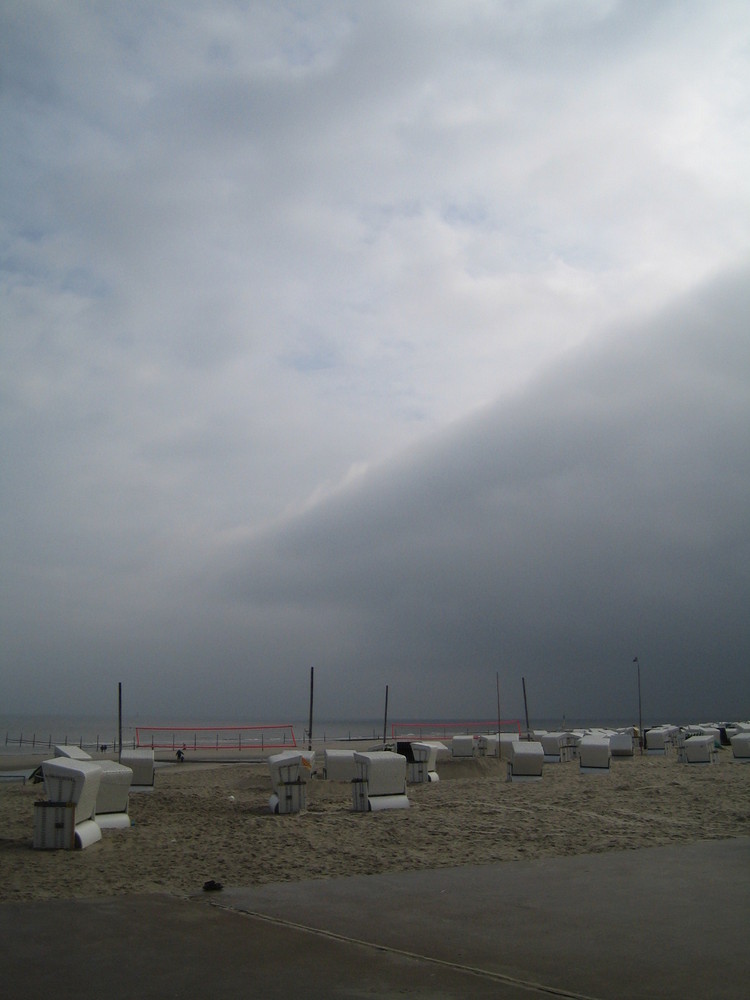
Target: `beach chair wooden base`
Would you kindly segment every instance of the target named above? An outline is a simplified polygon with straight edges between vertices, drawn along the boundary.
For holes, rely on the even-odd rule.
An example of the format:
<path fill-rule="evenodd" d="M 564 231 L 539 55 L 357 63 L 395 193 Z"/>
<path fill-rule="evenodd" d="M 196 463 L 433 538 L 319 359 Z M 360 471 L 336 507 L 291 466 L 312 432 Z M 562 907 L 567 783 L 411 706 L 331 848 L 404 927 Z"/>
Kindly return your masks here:
<path fill-rule="evenodd" d="M 412 762 L 408 762 L 406 766 L 406 772 L 407 782 L 413 784 L 435 782 L 439 780 L 438 772 L 428 769 L 428 763 L 421 761 L 416 761 Z"/>
<path fill-rule="evenodd" d="M 273 813 L 284 815 L 299 813 L 306 810 L 306 783 L 301 781 L 278 786 L 274 794 L 270 797 L 269 806 Z"/>
<path fill-rule="evenodd" d="M 34 804 L 34 829 L 32 845 L 34 849 L 54 849 L 73 850 L 75 846 L 75 803 L 41 801 Z"/>

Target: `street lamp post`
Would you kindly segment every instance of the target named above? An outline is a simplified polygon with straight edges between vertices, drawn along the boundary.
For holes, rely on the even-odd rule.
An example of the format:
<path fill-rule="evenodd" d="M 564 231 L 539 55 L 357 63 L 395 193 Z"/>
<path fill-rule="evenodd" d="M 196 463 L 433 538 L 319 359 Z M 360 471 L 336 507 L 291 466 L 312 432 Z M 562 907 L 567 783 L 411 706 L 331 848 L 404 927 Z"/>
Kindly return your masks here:
<path fill-rule="evenodd" d="M 641 679 L 639 658 L 636 656 L 633 660 L 637 667 L 638 698 L 639 714 L 639 746 L 642 754 L 644 745 L 644 738 L 642 722 L 641 684 Z"/>

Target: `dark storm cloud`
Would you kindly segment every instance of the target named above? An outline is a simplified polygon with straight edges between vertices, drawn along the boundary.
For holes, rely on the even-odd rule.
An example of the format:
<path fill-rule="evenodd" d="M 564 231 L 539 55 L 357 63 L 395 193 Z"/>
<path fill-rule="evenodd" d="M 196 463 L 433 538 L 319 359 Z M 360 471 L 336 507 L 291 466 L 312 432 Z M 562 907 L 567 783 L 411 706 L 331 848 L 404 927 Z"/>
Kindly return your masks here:
<path fill-rule="evenodd" d="M 746 706 L 750 627 L 747 620 L 750 469 L 746 440 L 750 418 L 747 272 L 721 279 L 635 330 L 618 330 L 575 351 L 512 401 L 503 401 L 452 430 L 371 471 L 327 501 L 243 546 L 240 568 L 231 573 L 224 593 L 260 620 L 282 608 L 291 622 L 298 613 L 328 622 L 326 633 L 297 653 L 332 669 L 343 690 L 358 691 L 361 675 L 373 670 L 408 696 L 409 711 L 453 705 L 476 715 L 492 701 L 494 671 L 500 672 L 518 709 L 521 675 L 531 678 L 540 715 L 621 715 L 633 710 L 629 665 L 635 653 L 649 666 L 648 697 L 654 713 L 689 711 L 692 705 L 727 714 Z"/>

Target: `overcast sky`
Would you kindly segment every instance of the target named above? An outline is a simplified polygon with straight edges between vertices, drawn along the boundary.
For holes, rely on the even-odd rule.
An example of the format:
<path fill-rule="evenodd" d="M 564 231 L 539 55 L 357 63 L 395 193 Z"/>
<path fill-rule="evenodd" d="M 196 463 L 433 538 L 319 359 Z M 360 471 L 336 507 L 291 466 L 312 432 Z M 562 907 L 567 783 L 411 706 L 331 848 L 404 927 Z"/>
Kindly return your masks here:
<path fill-rule="evenodd" d="M 5 0 L 0 7 L 0 310 L 0 701 L 5 712 L 102 711 L 122 681 L 128 706 L 141 720 L 283 721 L 305 717 L 312 666 L 320 717 L 378 717 L 388 684 L 392 717 L 493 718 L 499 674 L 504 716 L 521 715 L 523 676 L 533 717 L 631 717 L 637 722 L 636 655 L 641 663 L 644 714 L 655 721 L 750 716 L 750 9 L 745 0 L 425 0 L 421 2 L 53 2 Z"/>

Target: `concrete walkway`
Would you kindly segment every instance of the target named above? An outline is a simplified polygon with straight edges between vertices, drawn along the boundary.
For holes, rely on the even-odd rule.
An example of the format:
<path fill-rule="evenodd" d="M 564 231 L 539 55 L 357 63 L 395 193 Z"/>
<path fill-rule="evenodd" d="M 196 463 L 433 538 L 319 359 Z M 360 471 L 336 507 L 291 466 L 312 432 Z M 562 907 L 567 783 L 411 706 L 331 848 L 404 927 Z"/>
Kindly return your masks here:
<path fill-rule="evenodd" d="M 633 851 L 497 865 L 234 888 L 186 899 L 161 895 L 0 904 L 0 960 L 4 996 L 50 995 L 59 1000 L 85 995 L 105 995 L 110 1000 L 195 997 L 414 998 L 512 998 L 571 997 L 677 1000 L 689 996 L 712 1000 L 740 994 L 750 980 L 750 837 Z"/>

